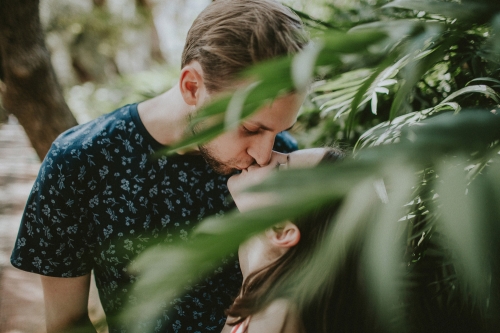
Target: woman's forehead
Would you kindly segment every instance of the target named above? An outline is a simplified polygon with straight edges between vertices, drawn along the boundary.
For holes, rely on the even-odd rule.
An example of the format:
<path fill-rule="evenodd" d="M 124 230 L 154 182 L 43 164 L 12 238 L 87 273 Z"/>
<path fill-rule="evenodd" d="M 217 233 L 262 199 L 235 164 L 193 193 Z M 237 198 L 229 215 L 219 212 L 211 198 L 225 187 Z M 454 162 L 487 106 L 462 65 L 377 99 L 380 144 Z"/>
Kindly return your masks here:
<path fill-rule="evenodd" d="M 325 148 L 312 148 L 308 149 L 304 149 L 295 151 L 289 154 L 288 163 L 291 168 L 311 167 L 317 165 L 325 154 Z"/>

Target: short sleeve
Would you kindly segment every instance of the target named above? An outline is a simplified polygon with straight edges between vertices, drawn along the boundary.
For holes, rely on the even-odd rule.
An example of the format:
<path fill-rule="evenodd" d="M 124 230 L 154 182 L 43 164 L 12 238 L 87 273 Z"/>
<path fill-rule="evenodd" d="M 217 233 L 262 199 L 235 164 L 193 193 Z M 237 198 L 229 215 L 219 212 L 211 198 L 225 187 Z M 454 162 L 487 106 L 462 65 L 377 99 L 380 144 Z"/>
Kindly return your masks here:
<path fill-rule="evenodd" d="M 52 146 L 41 165 L 39 173 L 29 196 L 22 219 L 17 239 L 11 257 L 11 262 L 13 266 L 22 270 L 48 276 L 61 277 L 73 277 L 85 275 L 91 271 L 92 267 L 91 261 L 92 243 L 88 241 L 92 232 L 92 225 L 88 223 L 86 215 L 87 211 L 81 205 L 86 195 L 86 188 L 80 185 L 84 180 L 84 168 L 79 167 L 78 159 L 72 154 L 70 149 L 63 149 L 57 141 Z"/>

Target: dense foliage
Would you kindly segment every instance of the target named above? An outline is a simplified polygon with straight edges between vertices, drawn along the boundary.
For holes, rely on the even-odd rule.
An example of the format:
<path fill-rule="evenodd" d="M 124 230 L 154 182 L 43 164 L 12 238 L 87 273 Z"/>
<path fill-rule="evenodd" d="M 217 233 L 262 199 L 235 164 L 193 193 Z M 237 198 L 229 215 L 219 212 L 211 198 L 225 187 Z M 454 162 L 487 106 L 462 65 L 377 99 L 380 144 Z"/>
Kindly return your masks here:
<path fill-rule="evenodd" d="M 339 327 L 345 327 L 345 321 L 367 321 L 362 332 L 432 332 L 455 331 L 494 332 L 500 327 L 500 267 L 497 256 L 500 249 L 495 237 L 500 231 L 500 155 L 499 81 L 500 47 L 500 4 L 487 1 L 413 1 L 399 0 L 374 10 L 369 3 L 357 2 L 358 12 L 332 12 L 337 19 L 322 21 L 300 13 L 310 27 L 316 43 L 298 56 L 256 66 L 244 74 L 259 79 L 253 84 L 204 108 L 193 123 L 213 118 L 212 127 L 178 144 L 173 150 L 211 139 L 225 129 L 233 126 L 268 100 L 291 89 L 303 89 L 315 78 L 309 102 L 300 117 L 302 146 L 327 144 L 334 142 L 355 146 L 352 157 L 334 166 L 281 172 L 253 190 L 278 193 L 280 200 L 276 205 L 243 214 L 235 213 L 205 221 L 198 229 L 198 236 L 189 245 L 179 244 L 177 250 L 156 248 L 141 258 L 135 266 L 144 276 L 138 281 L 139 313 L 153 317 L 147 310 L 168 295 L 175 297 L 186 281 L 211 270 L 211 264 L 236 249 L 239 243 L 253 233 L 284 219 L 292 218 L 326 203 L 343 202 L 325 243 L 319 244 L 315 255 L 292 283 L 296 286 L 290 297 L 307 297 L 313 302 L 326 282 L 343 283 L 350 279 L 358 281 L 338 297 L 339 306 L 358 310 L 350 316 L 335 319 Z M 348 14 L 358 17 L 358 24 L 340 18 Z"/>

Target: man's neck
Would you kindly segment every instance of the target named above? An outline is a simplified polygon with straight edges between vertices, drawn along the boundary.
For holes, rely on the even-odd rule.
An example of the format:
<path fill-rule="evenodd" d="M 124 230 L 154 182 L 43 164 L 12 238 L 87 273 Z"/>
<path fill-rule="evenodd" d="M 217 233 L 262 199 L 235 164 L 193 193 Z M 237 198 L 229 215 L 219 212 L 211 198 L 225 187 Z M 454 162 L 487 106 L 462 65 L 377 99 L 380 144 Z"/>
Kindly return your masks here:
<path fill-rule="evenodd" d="M 140 103 L 138 106 L 139 115 L 146 129 L 155 140 L 164 145 L 170 145 L 184 137 L 189 123 L 189 115 L 195 111 L 194 107 L 185 103 L 177 84 L 173 88 L 158 96 Z"/>

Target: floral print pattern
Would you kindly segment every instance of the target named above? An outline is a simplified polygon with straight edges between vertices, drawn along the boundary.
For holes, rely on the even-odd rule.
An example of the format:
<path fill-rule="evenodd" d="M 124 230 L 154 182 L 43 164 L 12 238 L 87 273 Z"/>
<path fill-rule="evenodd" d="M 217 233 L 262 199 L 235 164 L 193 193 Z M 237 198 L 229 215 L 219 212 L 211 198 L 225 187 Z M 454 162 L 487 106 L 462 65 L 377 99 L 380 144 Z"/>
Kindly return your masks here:
<path fill-rule="evenodd" d="M 228 199 L 227 177 L 215 173 L 199 155 L 177 155 L 155 159 L 150 155 L 163 147 L 149 135 L 139 117 L 136 104 L 132 104 L 65 132 L 55 141 L 43 162 L 27 203 L 11 260 L 12 265 L 23 270 L 48 276 L 63 277 L 75 277 L 94 272 L 102 304 L 108 318 L 110 332 L 125 333 L 131 329 L 109 320 L 128 304 L 135 302 L 129 292 L 137 277 L 127 271 L 128 264 L 152 243 L 170 243 L 176 240 L 187 241 L 191 230 L 202 219 L 213 214 L 220 215 L 234 207 Z M 155 332 L 219 332 L 225 321 L 224 311 L 237 293 L 241 284 L 241 274 L 234 254 L 223 262 L 212 275 L 191 288 L 188 293 L 169 304 L 162 304 L 161 315 L 153 325 Z M 276 141 L 281 151 L 294 150 L 294 142 L 285 136 Z M 138 327 L 150 327 L 152 323 L 137 323 Z"/>

